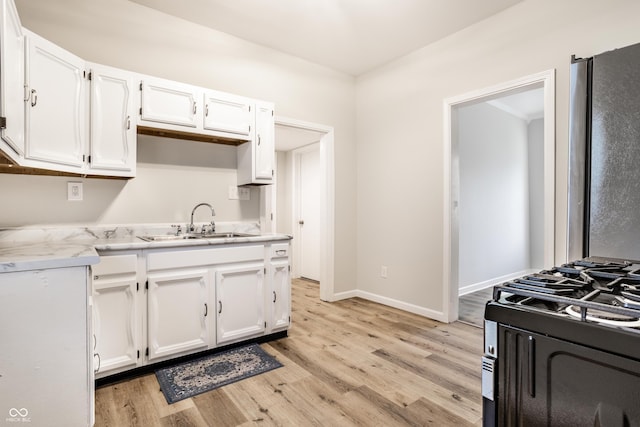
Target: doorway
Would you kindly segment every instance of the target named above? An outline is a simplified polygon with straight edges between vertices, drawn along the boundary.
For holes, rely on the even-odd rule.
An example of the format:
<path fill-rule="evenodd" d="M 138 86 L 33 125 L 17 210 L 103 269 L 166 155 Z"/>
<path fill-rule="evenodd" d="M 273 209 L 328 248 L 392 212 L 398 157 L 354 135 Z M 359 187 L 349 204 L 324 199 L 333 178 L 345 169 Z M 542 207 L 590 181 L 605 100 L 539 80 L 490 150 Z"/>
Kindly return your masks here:
<path fill-rule="evenodd" d="M 554 71 L 552 70 L 497 86 L 445 100 L 445 234 L 444 238 L 445 284 L 443 303 L 445 317 L 450 322 L 458 319 L 459 295 L 486 288 L 530 271 L 552 266 L 554 262 L 554 188 L 555 184 L 554 141 L 555 124 L 554 97 Z"/>
<path fill-rule="evenodd" d="M 317 149 L 316 171 L 314 173 L 318 189 L 317 206 L 316 210 L 318 229 L 315 246 L 317 261 L 317 273 L 310 273 L 317 276 L 320 283 L 320 300 L 333 301 L 334 297 L 334 183 L 334 132 L 332 127 L 283 117 L 276 117 L 275 123 L 276 173 L 275 184 L 265 188 L 263 197 L 266 201 L 261 207 L 261 217 L 266 225 L 265 230 L 293 235 L 292 250 L 294 257 L 292 264 L 292 277 L 300 277 L 299 266 L 300 262 L 296 254 L 304 238 L 296 238 L 294 231 L 298 226 L 296 186 L 295 152 L 300 153 L 306 151 L 301 147 L 308 147 L 314 144 Z"/>
<path fill-rule="evenodd" d="M 294 194 L 294 241 L 299 242 L 295 247 L 294 253 L 295 273 L 297 277 L 308 279 L 318 282 L 320 281 L 320 213 L 321 209 L 320 202 L 320 156 L 319 143 L 314 143 L 293 151 L 294 161 Z"/>

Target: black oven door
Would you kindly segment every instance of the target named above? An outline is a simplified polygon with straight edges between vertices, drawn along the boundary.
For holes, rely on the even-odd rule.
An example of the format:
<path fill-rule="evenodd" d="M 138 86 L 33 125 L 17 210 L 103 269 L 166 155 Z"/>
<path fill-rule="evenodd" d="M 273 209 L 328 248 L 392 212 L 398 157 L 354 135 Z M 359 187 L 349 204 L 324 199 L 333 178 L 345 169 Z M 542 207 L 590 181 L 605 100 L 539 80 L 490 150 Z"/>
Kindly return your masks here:
<path fill-rule="evenodd" d="M 515 328 L 498 325 L 498 347 L 497 422 L 498 426 L 621 426 L 640 426 L 640 361 L 623 357 L 603 351 Z M 638 342 L 629 342 L 632 347 Z"/>

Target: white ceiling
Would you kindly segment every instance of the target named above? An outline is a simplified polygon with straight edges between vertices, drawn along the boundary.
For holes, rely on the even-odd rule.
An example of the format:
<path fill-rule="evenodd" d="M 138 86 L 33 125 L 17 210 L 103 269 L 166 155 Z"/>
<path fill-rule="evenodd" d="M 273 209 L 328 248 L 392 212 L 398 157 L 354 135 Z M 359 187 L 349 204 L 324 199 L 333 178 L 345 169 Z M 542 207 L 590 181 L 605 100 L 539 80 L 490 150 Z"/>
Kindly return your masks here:
<path fill-rule="evenodd" d="M 528 122 L 537 119 L 543 118 L 544 114 L 544 88 L 538 88 L 504 96 L 493 100 L 487 101 L 489 104 L 520 118 Z"/>
<path fill-rule="evenodd" d="M 136 3 L 150 7 L 171 15 L 202 25 L 356 76 L 456 32 L 514 5 L 523 0 L 181 0 L 130 0 Z"/>

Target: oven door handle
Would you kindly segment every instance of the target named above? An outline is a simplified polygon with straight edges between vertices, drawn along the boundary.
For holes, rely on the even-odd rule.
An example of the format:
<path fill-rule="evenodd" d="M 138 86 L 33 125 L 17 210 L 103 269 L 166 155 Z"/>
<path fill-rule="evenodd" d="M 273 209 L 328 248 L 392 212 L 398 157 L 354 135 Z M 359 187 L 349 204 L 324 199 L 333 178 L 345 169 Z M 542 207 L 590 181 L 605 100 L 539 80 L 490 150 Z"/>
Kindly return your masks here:
<path fill-rule="evenodd" d="M 529 336 L 528 339 L 528 392 L 531 397 L 535 397 L 535 340 L 533 336 Z"/>

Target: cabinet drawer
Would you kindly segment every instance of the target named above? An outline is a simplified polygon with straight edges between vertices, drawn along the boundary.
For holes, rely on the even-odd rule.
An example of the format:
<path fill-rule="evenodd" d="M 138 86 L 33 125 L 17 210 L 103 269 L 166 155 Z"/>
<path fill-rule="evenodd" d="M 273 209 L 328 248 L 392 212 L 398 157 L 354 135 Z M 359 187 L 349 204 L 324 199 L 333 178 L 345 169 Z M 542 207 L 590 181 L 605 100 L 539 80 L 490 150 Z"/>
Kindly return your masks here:
<path fill-rule="evenodd" d="M 288 257 L 289 255 L 290 246 L 289 243 L 277 243 L 279 244 L 275 244 L 271 245 L 270 259 L 271 258 L 277 258 Z"/>
<path fill-rule="evenodd" d="M 232 263 L 264 259 L 264 246 L 260 245 L 256 246 L 245 246 L 205 249 L 196 249 L 190 250 L 150 253 L 147 257 L 147 268 L 149 271 L 156 270 L 187 267 L 204 266 L 225 263 Z"/>
<path fill-rule="evenodd" d="M 91 267 L 92 272 L 92 276 L 117 274 L 136 273 L 137 271 L 137 255 L 133 254 L 129 254 L 127 255 L 101 256 L 99 263 Z"/>

